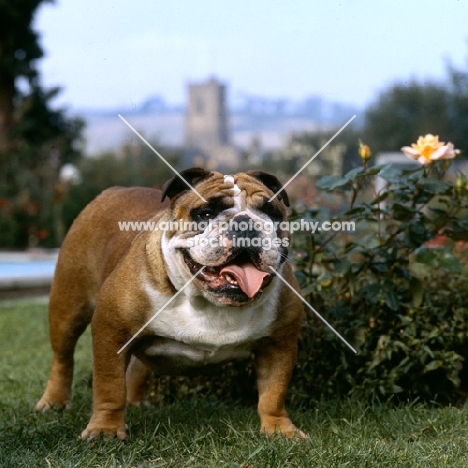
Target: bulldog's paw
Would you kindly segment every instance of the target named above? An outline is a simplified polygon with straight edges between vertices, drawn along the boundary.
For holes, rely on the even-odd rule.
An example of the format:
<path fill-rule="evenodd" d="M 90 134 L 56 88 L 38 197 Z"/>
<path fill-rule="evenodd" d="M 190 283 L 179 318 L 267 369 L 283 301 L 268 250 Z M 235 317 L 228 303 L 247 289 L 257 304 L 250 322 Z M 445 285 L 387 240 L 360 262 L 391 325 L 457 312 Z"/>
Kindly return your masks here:
<path fill-rule="evenodd" d="M 290 439 L 296 438 L 301 439 L 308 438 L 307 434 L 300 430 L 287 418 L 285 418 L 268 424 L 264 423 L 261 428 L 261 432 L 265 433 L 268 436 L 283 435 Z"/>
<path fill-rule="evenodd" d="M 141 400 L 131 400 L 127 399 L 126 405 L 130 407 L 141 407 L 150 408 L 153 406 L 150 401 L 146 400 L 147 399 Z"/>
<path fill-rule="evenodd" d="M 97 424 L 89 423 L 85 430 L 81 434 L 81 440 L 89 440 L 97 438 L 101 436 L 105 438 L 111 438 L 116 437 L 120 440 L 125 440 L 127 436 L 125 426 L 102 426 Z"/>
<path fill-rule="evenodd" d="M 70 409 L 72 406 L 70 399 L 62 399 L 50 397 L 44 395 L 39 401 L 36 405 L 36 411 L 39 411 L 43 413 L 53 409 L 56 410 Z"/>

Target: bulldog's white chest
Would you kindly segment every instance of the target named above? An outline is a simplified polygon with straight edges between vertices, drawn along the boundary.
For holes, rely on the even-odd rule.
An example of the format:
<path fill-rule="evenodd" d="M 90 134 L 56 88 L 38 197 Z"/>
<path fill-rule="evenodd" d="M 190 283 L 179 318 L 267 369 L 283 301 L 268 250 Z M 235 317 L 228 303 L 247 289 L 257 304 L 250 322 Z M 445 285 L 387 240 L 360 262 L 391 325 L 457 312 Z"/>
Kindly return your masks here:
<path fill-rule="evenodd" d="M 182 366 L 216 363 L 234 359 L 244 358 L 248 356 L 255 342 L 262 337 L 268 336 L 270 327 L 276 316 L 275 298 L 270 298 L 261 304 L 243 307 L 216 306 L 199 297 L 195 298 L 181 295 L 161 311 L 162 301 L 158 291 L 147 288 L 147 292 L 153 305 L 152 313 L 155 317 L 147 327 L 156 336 L 164 339 L 145 349 L 145 353 L 149 358 L 165 357 L 176 363 L 180 361 Z"/>

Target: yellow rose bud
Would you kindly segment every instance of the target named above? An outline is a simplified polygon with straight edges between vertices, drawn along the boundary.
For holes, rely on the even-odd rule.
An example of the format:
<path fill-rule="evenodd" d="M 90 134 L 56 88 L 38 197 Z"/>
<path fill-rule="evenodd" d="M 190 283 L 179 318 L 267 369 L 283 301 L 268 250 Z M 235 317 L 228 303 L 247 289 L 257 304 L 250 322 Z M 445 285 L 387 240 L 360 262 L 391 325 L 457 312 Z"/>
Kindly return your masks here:
<path fill-rule="evenodd" d="M 359 140 L 359 154 L 362 160 L 365 161 L 369 160 L 371 158 L 372 154 L 372 153 L 369 146 L 362 143 L 363 142 Z"/>
<path fill-rule="evenodd" d="M 460 194 L 461 193 L 468 188 L 468 177 L 463 174 L 459 174 L 456 178 L 454 182 L 455 191 Z"/>
<path fill-rule="evenodd" d="M 333 279 L 328 279 L 320 282 L 320 286 L 324 289 L 327 289 L 332 286 L 333 281 L 331 280 Z"/>

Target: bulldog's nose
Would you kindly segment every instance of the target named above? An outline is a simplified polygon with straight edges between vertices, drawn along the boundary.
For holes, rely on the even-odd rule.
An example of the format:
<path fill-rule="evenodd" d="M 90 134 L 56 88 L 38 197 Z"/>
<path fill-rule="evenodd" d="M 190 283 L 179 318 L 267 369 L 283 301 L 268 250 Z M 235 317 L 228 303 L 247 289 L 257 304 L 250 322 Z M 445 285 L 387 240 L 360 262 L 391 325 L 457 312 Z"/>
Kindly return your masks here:
<path fill-rule="evenodd" d="M 249 216 L 245 214 L 241 214 L 234 217 L 231 232 L 230 230 L 230 235 L 237 238 L 242 238 L 251 239 L 261 237 L 263 233 L 256 228 L 254 224 L 254 220 Z"/>
<path fill-rule="evenodd" d="M 255 264 L 260 262 L 259 257 L 262 252 L 261 243 L 262 233 L 255 227 L 253 219 L 249 216 L 245 214 L 240 214 L 233 218 L 234 223 L 232 223 L 228 236 L 233 242 L 231 253 L 233 257 L 245 256 L 244 260 L 247 260 Z"/>

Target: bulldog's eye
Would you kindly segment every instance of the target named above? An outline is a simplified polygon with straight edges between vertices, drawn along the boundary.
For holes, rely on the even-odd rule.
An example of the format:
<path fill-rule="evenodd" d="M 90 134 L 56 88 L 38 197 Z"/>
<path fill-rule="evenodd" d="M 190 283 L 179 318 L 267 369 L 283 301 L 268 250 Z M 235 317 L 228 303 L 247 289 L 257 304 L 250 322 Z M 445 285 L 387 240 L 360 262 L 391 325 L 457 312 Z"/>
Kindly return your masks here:
<path fill-rule="evenodd" d="M 214 210 L 209 209 L 205 209 L 207 210 L 204 210 L 200 213 L 198 215 L 199 218 L 204 220 L 208 220 L 213 218 L 215 217 L 215 213 Z"/>
<path fill-rule="evenodd" d="M 225 197 L 214 197 L 210 199 L 208 204 L 203 205 L 191 210 L 190 214 L 192 219 L 197 222 L 206 221 L 213 219 L 225 210 L 230 209 L 233 205 L 233 200 L 226 200 Z"/>
<path fill-rule="evenodd" d="M 207 221 L 212 219 L 215 218 L 217 213 L 212 209 L 208 207 L 203 207 L 199 209 L 192 212 L 192 218 L 196 221 Z"/>

